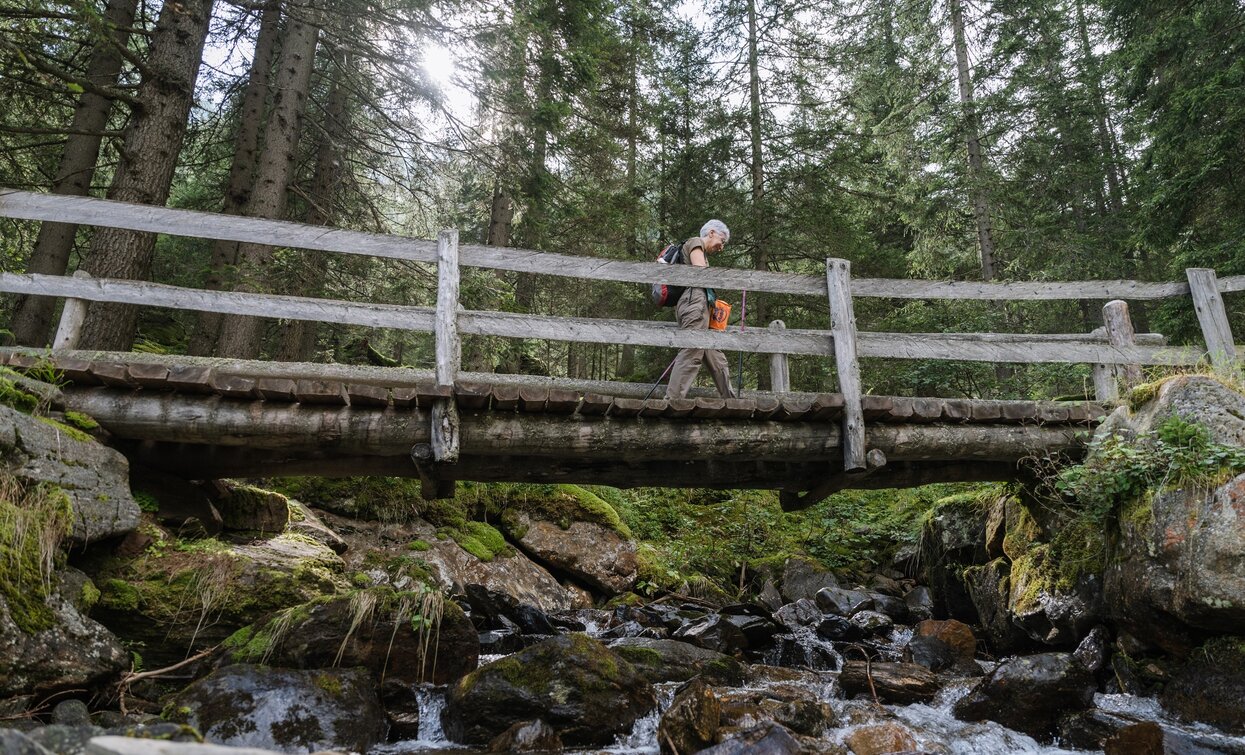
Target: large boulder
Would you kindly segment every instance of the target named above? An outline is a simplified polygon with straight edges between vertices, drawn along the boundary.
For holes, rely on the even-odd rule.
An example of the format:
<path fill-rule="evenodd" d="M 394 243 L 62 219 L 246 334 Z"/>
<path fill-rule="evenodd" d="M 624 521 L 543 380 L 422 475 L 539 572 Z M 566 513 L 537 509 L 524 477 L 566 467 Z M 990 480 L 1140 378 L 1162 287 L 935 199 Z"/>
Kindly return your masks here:
<path fill-rule="evenodd" d="M 456 602 L 442 599 L 439 593 L 419 592 L 397 592 L 387 587 L 378 587 L 299 606 L 279 612 L 265 621 L 242 629 L 224 641 L 228 659 L 235 663 L 262 663 L 283 667 L 311 669 L 339 666 L 368 668 L 377 679 L 407 685 L 425 682 L 447 685 L 477 667 L 480 646 L 477 632 Z"/>
<path fill-rule="evenodd" d="M 23 585 L 12 585 L 25 591 L 20 600 L 10 601 L 10 596 L 0 597 L 0 698 L 26 694 L 43 695 L 57 690 L 90 688 L 116 675 L 129 666 L 130 655 L 109 631 L 85 615 L 96 592 L 94 587 L 79 571 L 68 569 L 48 576 L 52 590 L 46 590 L 36 571 L 33 580 Z M 11 563 L 0 566 L 0 572 L 5 580 L 12 580 Z M 0 545 L 0 562 L 8 562 L 8 545 Z"/>
<path fill-rule="evenodd" d="M 967 721 L 991 720 L 1038 738 L 1048 738 L 1054 731 L 1061 714 L 1089 708 L 1097 685 L 1093 677 L 1070 653 L 1054 652 L 1013 658 L 1001 663 L 953 706 L 956 718 Z"/>
<path fill-rule="evenodd" d="M 662 755 L 678 755 L 697 752 L 715 743 L 721 718 L 721 702 L 712 689 L 703 680 L 696 678 L 680 687 L 670 706 L 660 718 L 657 735 Z"/>
<path fill-rule="evenodd" d="M 814 562 L 798 557 L 791 557 L 784 562 L 781 578 L 781 595 L 787 602 L 792 603 L 802 600 L 813 600 L 819 591 L 826 588 L 836 588 L 840 585 L 835 575 Z"/>
<path fill-rule="evenodd" d="M 583 521 L 557 522 L 536 518 L 523 511 L 507 511 L 503 520 L 507 533 L 521 549 L 539 561 L 612 595 L 628 591 L 635 584 L 637 573 L 636 544 L 619 530 L 597 522 Z"/>
<path fill-rule="evenodd" d="M 1159 698 L 1163 706 L 1184 720 L 1208 723 L 1238 736 L 1245 735 L 1245 640 L 1238 637 L 1225 637 L 1209 642 L 1191 655 L 1187 663 L 1161 691 Z"/>
<path fill-rule="evenodd" d="M 27 414 L 0 403 L 0 470 L 28 484 L 46 483 L 56 486 L 67 496 L 72 512 L 68 537 L 77 544 L 84 544 L 126 533 L 138 525 L 140 510 L 130 491 L 128 462 L 120 453 L 99 443 L 83 431 L 49 418 Z"/>
<path fill-rule="evenodd" d="M 1096 434 L 1099 438 L 1110 433 L 1125 436 L 1152 432 L 1173 416 L 1206 428 L 1213 442 L 1234 446 L 1245 446 L 1245 396 L 1215 378 L 1199 375 L 1180 375 L 1134 389 L 1129 398 L 1129 406 L 1121 407 L 1102 424 Z"/>
<path fill-rule="evenodd" d="M 443 717 L 446 732 L 453 740 L 469 744 L 485 744 L 517 722 L 541 719 L 553 727 L 566 745 L 607 745 L 619 734 L 628 731 L 634 722 L 656 704 L 653 687 L 626 659 L 595 640 L 579 633 L 556 637 L 482 667 L 464 677 L 449 691 Z"/>
<path fill-rule="evenodd" d="M 125 640 L 143 642 L 149 662 L 172 662 L 185 657 L 188 648 L 216 644 L 234 632 L 261 619 L 273 612 L 346 590 L 343 561 L 329 548 L 308 538 L 288 534 L 244 544 L 230 544 L 212 538 L 183 543 L 164 530 L 147 523 L 141 535 L 146 541 L 142 559 L 112 555 L 96 566 L 94 577 L 102 595 L 96 613 L 98 620 Z"/>
<path fill-rule="evenodd" d="M 1012 622 L 1011 599 L 1011 563 L 1005 558 L 997 558 L 984 565 L 971 567 L 965 570 L 964 578 L 986 638 L 995 654 L 1000 655 L 1012 653 L 1025 648 L 1031 644 L 1027 635 Z"/>
<path fill-rule="evenodd" d="M 1174 652 L 1186 652 L 1194 643 L 1194 638 L 1200 632 L 1236 632 L 1245 622 L 1245 475 L 1241 475 L 1208 492 L 1194 486 L 1157 492 L 1150 496 L 1148 508 L 1142 501 L 1120 520 L 1120 538 L 1105 572 L 1105 588 L 1108 616 L 1137 637 Z"/>
<path fill-rule="evenodd" d="M 744 668 L 742 664 L 731 657 L 719 652 L 678 640 L 631 637 L 614 640 L 608 646 L 631 663 L 637 671 L 652 683 L 667 682 L 683 682 L 699 675 L 704 676 L 717 684 L 736 685 L 742 683 Z"/>
<path fill-rule="evenodd" d="M 387 726 L 372 676 L 363 669 L 295 670 L 241 664 L 224 667 L 190 685 L 174 697 L 167 709 L 167 716 L 198 729 L 208 741 L 231 746 L 266 748 L 288 753 L 307 753 L 331 749 L 364 752 L 385 739 Z"/>
<path fill-rule="evenodd" d="M 965 567 L 985 563 L 988 557 L 985 545 L 986 527 L 992 500 L 983 498 L 978 494 L 962 494 L 939 499 L 923 527 L 921 536 L 920 563 L 922 580 L 929 588 L 936 615 L 972 622 L 976 621 L 976 611 L 963 578 Z"/>

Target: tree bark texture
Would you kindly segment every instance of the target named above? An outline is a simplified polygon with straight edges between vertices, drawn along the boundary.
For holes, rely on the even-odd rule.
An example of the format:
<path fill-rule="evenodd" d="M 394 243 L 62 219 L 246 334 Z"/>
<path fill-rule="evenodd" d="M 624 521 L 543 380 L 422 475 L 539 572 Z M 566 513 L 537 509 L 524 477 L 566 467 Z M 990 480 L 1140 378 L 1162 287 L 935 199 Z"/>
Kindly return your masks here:
<path fill-rule="evenodd" d="M 263 136 L 263 148 L 255 176 L 255 185 L 244 213 L 252 217 L 280 218 L 286 210 L 288 189 L 294 174 L 296 154 L 313 68 L 319 30 L 311 3 L 300 2 L 287 5 L 285 33 L 274 80 L 274 98 Z M 224 356 L 252 358 L 260 353 L 264 321 L 256 317 L 227 316 L 222 318 L 217 352 Z M 274 247 L 244 242 L 238 246 L 236 291 L 262 291 L 268 286 L 268 273 L 274 254 Z"/>
<path fill-rule="evenodd" d="M 151 41 L 151 49 L 137 99 L 142 103 L 125 132 L 118 168 L 107 197 L 113 200 L 162 206 L 167 200 L 184 136 L 214 0 L 186 0 L 163 5 Z M 152 234 L 99 227 L 94 234 L 85 268 L 95 278 L 148 279 L 156 239 Z M 131 305 L 95 305 L 90 312 L 80 341 L 85 348 L 129 351 L 135 336 L 137 310 Z"/>
<path fill-rule="evenodd" d="M 963 109 L 964 127 L 969 169 L 968 174 L 971 199 L 979 244 L 981 268 L 983 280 L 990 281 L 996 276 L 996 257 L 989 204 L 984 184 L 985 170 L 980 141 L 980 132 L 975 105 L 969 65 L 963 13 L 962 0 L 948 0 L 956 59 L 959 97 Z"/>
<path fill-rule="evenodd" d="M 235 147 L 221 211 L 226 214 L 240 215 L 248 203 L 253 187 L 271 75 L 280 31 L 281 7 L 279 0 L 269 0 L 264 5 L 247 83 L 239 103 L 238 128 L 235 138 Z M 204 289 L 224 290 L 236 262 L 238 242 L 219 240 L 213 243 Z M 219 334 L 221 315 L 204 311 L 198 314 L 188 353 L 195 355 L 208 355 L 214 351 Z"/>
<path fill-rule="evenodd" d="M 768 231 L 768 219 L 765 207 L 764 172 L 762 145 L 762 121 L 758 53 L 757 0 L 747 0 L 748 28 L 748 62 L 749 66 L 751 165 L 751 194 L 754 235 L 753 242 L 753 269 L 767 270 L 769 261 L 767 241 Z M 770 380 L 768 359 L 757 361 L 758 389 L 769 390 Z M 762 299 L 754 295 L 753 300 L 754 323 L 763 323 L 768 321 Z M 742 370 L 739 379 L 742 385 Z M 741 317 L 745 313 L 741 307 Z"/>
<path fill-rule="evenodd" d="M 87 196 L 94 176 L 102 139 L 113 105 L 113 99 L 89 89 L 79 98 L 62 155 L 50 192 L 59 195 Z M 102 34 L 98 37 L 86 70 L 86 78 L 103 90 L 115 87 L 121 70 L 123 60 L 119 49 L 127 44 L 138 0 L 110 0 L 104 12 Z M 77 228 L 75 224 L 43 222 L 25 272 L 62 276 L 66 272 Z M 16 306 L 11 327 L 16 341 L 22 345 L 42 346 L 47 343 L 56 301 L 47 297 L 25 297 Z"/>

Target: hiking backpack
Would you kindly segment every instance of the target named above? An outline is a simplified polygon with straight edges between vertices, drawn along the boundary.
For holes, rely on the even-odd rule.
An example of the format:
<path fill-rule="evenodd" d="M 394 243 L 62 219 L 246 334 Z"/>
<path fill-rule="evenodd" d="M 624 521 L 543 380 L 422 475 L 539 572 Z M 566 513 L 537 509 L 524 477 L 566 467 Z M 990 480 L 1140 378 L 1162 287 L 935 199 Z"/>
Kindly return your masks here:
<path fill-rule="evenodd" d="M 672 307 L 676 305 L 686 288 L 662 283 L 652 283 L 651 288 L 651 296 L 653 303 L 659 307 Z M 664 247 L 657 257 L 657 262 L 664 264 L 686 264 L 683 253 L 682 244 L 672 244 Z"/>

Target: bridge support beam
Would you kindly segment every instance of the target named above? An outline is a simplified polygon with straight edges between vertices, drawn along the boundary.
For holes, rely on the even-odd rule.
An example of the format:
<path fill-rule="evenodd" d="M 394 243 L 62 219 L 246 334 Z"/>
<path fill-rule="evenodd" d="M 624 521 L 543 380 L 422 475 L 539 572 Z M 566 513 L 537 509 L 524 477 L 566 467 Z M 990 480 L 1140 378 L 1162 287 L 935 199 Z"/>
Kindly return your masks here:
<path fill-rule="evenodd" d="M 460 281 L 458 259 L 458 230 L 442 230 L 438 237 L 438 294 L 435 323 L 436 383 L 438 387 L 452 389 L 459 373 L 461 358 L 461 346 L 458 323 Z M 460 421 L 454 398 L 448 397 L 436 400 L 431 408 L 431 441 L 426 458 L 420 459 L 424 454 L 419 445 L 412 449 L 411 456 L 423 483 L 423 497 L 428 498 L 452 498 L 455 491 L 455 480 L 444 473 L 444 467 L 458 462 L 460 451 Z"/>

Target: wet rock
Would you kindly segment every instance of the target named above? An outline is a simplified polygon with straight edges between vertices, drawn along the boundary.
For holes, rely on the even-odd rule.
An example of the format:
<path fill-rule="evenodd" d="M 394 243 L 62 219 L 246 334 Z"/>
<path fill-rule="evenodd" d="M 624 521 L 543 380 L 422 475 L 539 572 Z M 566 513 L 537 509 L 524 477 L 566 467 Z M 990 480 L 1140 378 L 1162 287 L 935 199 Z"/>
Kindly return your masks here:
<path fill-rule="evenodd" d="M 1028 635 L 1012 623 L 1011 600 L 1010 565 L 1006 558 L 999 558 L 985 565 L 972 567 L 964 571 L 966 583 L 986 638 L 996 655 L 1013 653 L 1031 647 L 1032 641 Z"/>
<path fill-rule="evenodd" d="M 921 574 L 923 583 L 928 586 L 933 599 L 935 614 L 967 621 L 976 621 L 976 611 L 962 577 L 966 566 L 983 564 L 988 560 L 984 545 L 987 511 L 976 501 L 953 497 L 939 502 L 923 528 L 921 536 L 922 549 Z"/>
<path fill-rule="evenodd" d="M 664 682 L 684 682 L 700 674 L 713 683 L 735 686 L 743 682 L 744 666 L 729 656 L 682 641 L 667 639 L 652 639 L 635 637 L 617 640 L 610 643 L 609 647 L 632 664 L 637 672 L 653 684 Z"/>
<path fill-rule="evenodd" d="M 933 598 L 928 587 L 922 586 L 917 586 L 908 591 L 903 598 L 911 619 L 919 621 L 933 618 L 934 604 Z"/>
<path fill-rule="evenodd" d="M 776 722 L 798 734 L 806 736 L 819 736 L 828 729 L 836 727 L 838 722 L 834 709 L 827 703 L 819 699 L 817 687 L 781 683 L 759 689 L 745 688 L 721 692 L 721 721 L 723 730 L 731 729 L 742 731 L 767 722 Z"/>
<path fill-rule="evenodd" d="M 349 546 L 345 539 L 332 530 L 314 510 L 298 501 L 288 499 L 290 520 L 287 526 L 287 532 L 304 536 L 321 543 L 340 555 L 348 550 Z"/>
<path fill-rule="evenodd" d="M 917 747 L 916 740 L 910 731 L 902 724 L 891 722 L 862 726 L 851 731 L 845 738 L 845 742 L 854 755 L 882 755 L 915 751 Z"/>
<path fill-rule="evenodd" d="M 865 636 L 877 634 L 888 631 L 895 625 L 891 617 L 881 612 L 869 610 L 862 610 L 855 613 L 850 617 L 849 622 L 860 629 Z"/>
<path fill-rule="evenodd" d="M 873 608 L 873 602 L 869 594 L 861 591 L 838 588 L 824 588 L 816 594 L 815 599 L 817 606 L 824 612 L 841 616 L 848 617 L 861 610 L 869 610 Z"/>
<path fill-rule="evenodd" d="M 0 728 L 0 751 L 7 755 L 54 755 L 53 753 L 33 741 L 24 734 L 14 730 Z"/>
<path fill-rule="evenodd" d="M 89 748 L 84 755 L 281 755 L 273 750 L 247 747 L 237 748 L 212 744 L 208 745 L 140 739 L 121 736 L 102 736 L 92 740 Z M 333 755 L 331 752 L 322 755 Z"/>
<path fill-rule="evenodd" d="M 290 670 L 239 664 L 225 667 L 195 682 L 174 697 L 169 707 L 172 717 L 201 731 L 206 740 L 226 745 L 265 748 L 289 752 L 307 752 L 330 749 L 365 751 L 385 738 L 386 722 L 372 676 L 362 669 Z"/>
<path fill-rule="evenodd" d="M 769 611 L 774 612 L 778 610 L 785 602 L 782 595 L 779 591 L 772 579 L 766 578 L 763 583 L 762 587 L 758 594 L 757 602 Z"/>
<path fill-rule="evenodd" d="M 787 729 L 778 723 L 767 723 L 739 733 L 722 743 L 700 751 L 699 755 L 799 755 L 803 752 L 801 742 Z"/>
<path fill-rule="evenodd" d="M 145 468 L 134 468 L 131 472 L 131 489 L 138 496 L 156 504 L 157 508 L 156 515 L 158 521 L 180 537 L 211 537 L 220 533 L 222 528 L 222 517 L 203 488 L 184 479 Z"/>
<path fill-rule="evenodd" d="M 694 644 L 698 646 L 729 655 L 739 652 L 749 646 L 743 630 L 719 614 L 712 614 L 702 619 L 684 626 L 673 633 L 673 638 Z"/>
<path fill-rule="evenodd" d="M 1098 574 L 1081 574 L 1072 590 L 1048 589 L 1040 586 L 1047 578 L 1041 571 L 1055 567 L 1034 554 L 1026 554 L 1012 563 L 1010 579 L 1011 591 L 1010 597 L 1011 623 L 1025 632 L 1032 639 L 1049 647 L 1072 648 L 1095 626 L 1103 620 L 1103 602 L 1102 581 Z"/>
<path fill-rule="evenodd" d="M 512 653 L 524 648 L 524 641 L 521 633 L 516 629 L 503 629 L 501 630 L 487 630 L 478 634 L 479 650 L 480 655 L 496 655 Z"/>
<path fill-rule="evenodd" d="M 1210 642 L 1190 655 L 1188 662 L 1164 687 L 1158 698 L 1164 707 L 1183 720 L 1207 723 L 1237 735 L 1245 735 L 1245 668 L 1245 640 L 1224 637 Z"/>
<path fill-rule="evenodd" d="M 766 654 L 764 663 L 787 667 L 799 667 L 820 670 L 836 670 L 839 666 L 840 659 L 837 653 L 824 642 L 820 642 L 816 636 L 808 636 L 806 629 L 803 634 L 785 634 L 775 636 L 773 646 Z"/>
<path fill-rule="evenodd" d="M 662 716 L 658 726 L 657 739 L 663 755 L 679 755 L 698 752 L 714 743 L 720 723 L 721 705 L 719 698 L 701 679 L 695 678 L 682 686 L 677 692 L 669 708 Z"/>
<path fill-rule="evenodd" d="M 384 678 L 408 684 L 427 682 L 448 685 L 476 667 L 480 651 L 479 636 L 457 603 L 432 595 L 422 605 L 419 598 L 384 587 L 379 587 L 292 609 L 239 631 L 225 641 L 226 657 L 233 663 L 262 663 L 289 668 L 310 669 L 337 667 L 365 667 L 378 679 Z M 440 620 L 435 626 L 430 623 L 439 610 Z"/>
<path fill-rule="evenodd" d="M 14 608 L 0 595 L 0 698 L 34 693 L 41 694 L 64 689 L 89 689 L 129 667 L 131 657 L 115 636 L 100 624 L 84 615 L 74 604 L 82 602 L 65 592 L 70 584 L 89 584 L 89 581 L 70 579 L 61 574 L 52 574 L 54 592 L 44 597 L 28 586 L 27 599 Z M 22 622 L 20 626 L 15 620 L 15 610 Z"/>
<path fill-rule="evenodd" d="M 563 745 L 555 730 L 542 720 L 516 723 L 489 743 L 486 752 L 503 753 L 526 752 L 561 752 Z"/>
<path fill-rule="evenodd" d="M 221 514 L 224 527 L 229 530 L 275 534 L 284 531 L 290 519 L 290 511 L 288 499 L 282 494 L 245 485 L 226 483 L 218 487 L 215 503 Z"/>
<path fill-rule="evenodd" d="M 89 723 L 72 725 L 56 723 L 27 732 L 29 739 L 50 751 L 54 753 L 79 753 L 85 751 L 89 742 L 93 738 L 104 734 L 105 730 L 101 727 Z"/>
<path fill-rule="evenodd" d="M 1015 658 L 1002 662 L 954 706 L 955 717 L 968 721 L 991 720 L 1035 737 L 1045 738 L 1051 735 L 1061 714 L 1087 708 L 1092 701 L 1095 685 L 1092 675 L 1068 653 L 1047 653 Z"/>
<path fill-rule="evenodd" d="M 956 664 L 957 660 L 956 655 L 946 643 L 935 637 L 917 635 L 911 638 L 905 648 L 904 660 L 924 667 L 933 671 L 939 671 L 950 668 Z"/>
<path fill-rule="evenodd" d="M 90 712 L 85 702 L 76 699 L 62 700 L 52 710 L 51 723 L 72 726 L 88 725 L 92 724 Z"/>
<path fill-rule="evenodd" d="M 1104 576 L 1108 615 L 1136 637 L 1177 654 L 1185 654 L 1193 644 L 1192 637 L 1205 632 L 1237 632 L 1245 621 L 1245 475 L 1241 475 L 1208 493 L 1192 488 L 1161 491 L 1150 496 L 1148 510 L 1140 507 L 1120 520 L 1121 536 Z"/>
<path fill-rule="evenodd" d="M 80 431 L 44 418 L 29 415 L 5 405 L 0 405 L 0 468 L 26 483 L 50 483 L 63 491 L 68 498 L 71 510 L 69 539 L 79 545 L 125 534 L 139 525 L 140 509 L 130 493 L 128 461 L 119 452 L 96 441 Z"/>
<path fill-rule="evenodd" d="M 787 559 L 784 565 L 781 582 L 781 593 L 787 602 L 793 603 L 803 599 L 812 600 L 820 590 L 827 588 L 837 588 L 840 584 L 833 573 L 808 560 L 796 557 Z"/>
<path fill-rule="evenodd" d="M 455 741 L 482 745 L 517 722 L 542 719 L 554 728 L 567 746 L 609 744 L 617 734 L 627 731 L 637 718 L 656 705 L 652 686 L 624 657 L 584 635 L 572 634 L 551 639 L 479 668 L 462 679 L 449 691 L 443 719 L 447 734 Z"/>
<path fill-rule="evenodd" d="M 521 603 L 508 593 L 490 589 L 483 585 L 474 584 L 465 586 L 464 594 L 471 613 L 471 619 L 479 629 L 504 629 L 515 627 L 524 633 L 550 635 L 557 633 L 555 627 L 547 614 L 534 606 Z"/>
<path fill-rule="evenodd" d="M 957 660 L 971 662 L 976 654 L 977 640 L 971 628 L 962 622 L 953 619 L 949 620 L 928 620 L 918 623 L 914 629 L 916 636 L 932 637 L 946 644 L 951 650 Z"/>
<path fill-rule="evenodd" d="M 172 547 L 172 537 L 167 531 L 150 528 L 159 541 L 143 558 L 128 561 L 112 560 L 94 578 L 102 595 L 93 615 L 124 640 L 145 643 L 144 656 L 152 665 L 176 662 L 185 657 L 187 649 L 218 643 L 237 630 L 261 620 L 273 612 L 347 590 L 343 560 L 325 545 L 290 534 L 238 544 L 200 540 L 201 548 L 189 551 Z"/>
<path fill-rule="evenodd" d="M 542 562 L 552 565 L 556 570 L 567 573 L 612 595 L 626 592 L 634 585 L 637 575 L 636 544 L 615 529 L 591 521 L 572 521 L 566 528 L 556 523 L 533 518 L 524 512 L 510 511 L 505 521 L 507 531 L 520 548 Z"/>
<path fill-rule="evenodd" d="M 910 613 L 906 602 L 902 599 L 888 595 L 877 593 L 870 593 L 873 604 L 873 610 L 884 614 L 891 618 L 895 623 L 902 623 L 909 620 Z"/>
<path fill-rule="evenodd" d="M 888 703 L 906 704 L 916 702 L 927 702 L 933 699 L 940 687 L 938 679 L 929 669 L 912 663 L 878 662 L 867 663 L 863 661 L 848 660 L 844 662 L 839 681 L 841 687 L 848 696 L 861 694 L 871 697 L 875 694 L 879 700 Z"/>
<path fill-rule="evenodd" d="M 1091 673 L 1096 673 L 1105 667 L 1108 655 L 1109 632 L 1106 627 L 1100 625 L 1090 631 L 1077 647 L 1073 654 L 1077 661 Z"/>
<path fill-rule="evenodd" d="M 1007 531 L 1007 516 L 1008 506 L 1006 497 L 1002 497 L 993 503 L 990 507 L 986 522 L 984 548 L 988 559 L 994 559 L 1004 556 L 1004 542 Z"/>
<path fill-rule="evenodd" d="M 849 619 L 832 614 L 823 616 L 816 626 L 816 632 L 822 638 L 833 641 L 855 641 L 863 638 L 865 633 L 861 626 Z"/>
<path fill-rule="evenodd" d="M 812 627 L 821 622 L 823 615 L 821 610 L 813 600 L 804 598 L 780 607 L 774 613 L 774 618 L 777 622 L 790 629 L 796 629 L 802 627 Z"/>
<path fill-rule="evenodd" d="M 746 648 L 758 648 L 769 644 L 775 634 L 782 631 L 782 627 L 767 616 L 732 614 L 723 613 L 723 619 L 739 628 L 743 634 L 746 642 Z"/>

